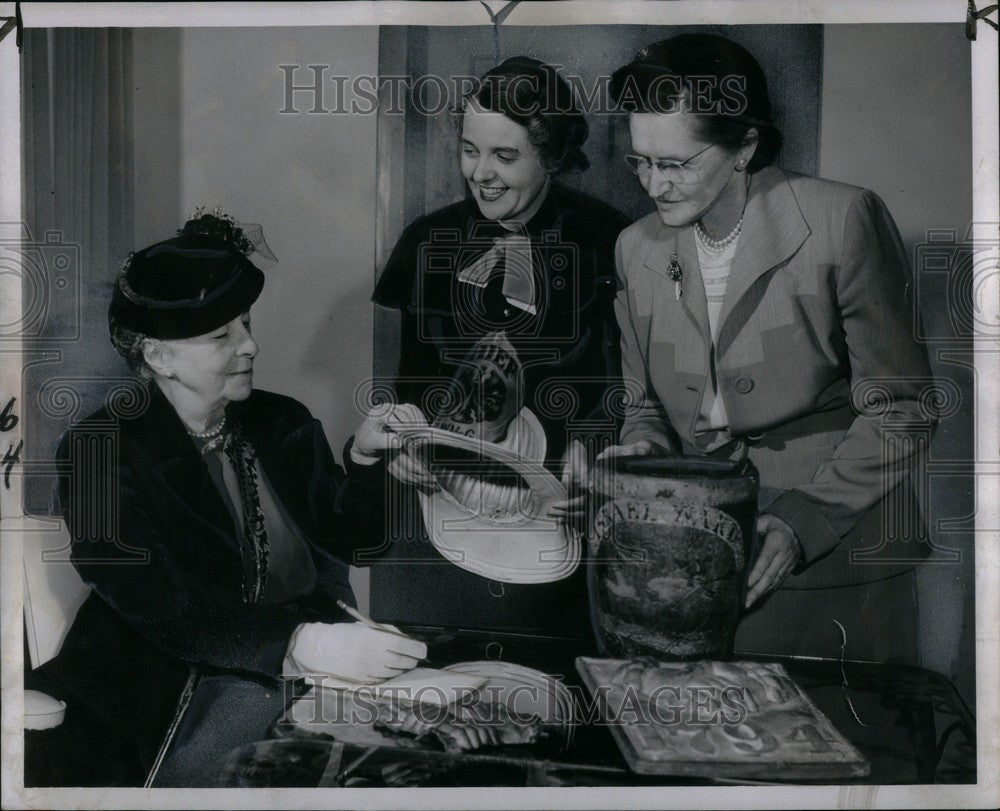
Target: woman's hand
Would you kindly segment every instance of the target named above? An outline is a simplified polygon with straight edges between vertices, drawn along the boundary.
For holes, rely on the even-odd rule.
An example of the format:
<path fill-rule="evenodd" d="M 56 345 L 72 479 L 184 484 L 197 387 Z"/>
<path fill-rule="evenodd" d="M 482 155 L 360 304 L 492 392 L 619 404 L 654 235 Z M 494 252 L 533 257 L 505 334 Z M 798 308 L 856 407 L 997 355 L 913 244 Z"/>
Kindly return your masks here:
<path fill-rule="evenodd" d="M 357 431 L 350 452 L 354 462 L 361 465 L 372 465 L 384 456 L 387 462 L 387 469 L 392 475 L 403 483 L 432 490 L 439 489 L 436 480 L 419 459 L 407 452 L 400 436 L 395 429 L 399 426 L 427 426 L 426 418 L 417 406 L 410 404 L 399 404 L 368 415 Z"/>
<path fill-rule="evenodd" d="M 285 656 L 300 674 L 330 675 L 340 679 L 362 683 L 377 683 L 414 668 L 427 654 L 426 644 L 403 635 L 380 630 L 361 623 L 305 623 L 297 627 Z"/>
<path fill-rule="evenodd" d="M 748 580 L 748 590 L 745 607 L 749 609 L 760 597 L 778 587 L 791 570 L 802 560 L 802 548 L 792 529 L 783 521 L 775 516 L 766 513 L 759 516 L 757 523 L 757 534 L 764 539 L 760 553 L 750 573 Z"/>
<path fill-rule="evenodd" d="M 586 450 L 579 440 L 573 438 L 563 456 L 561 482 L 566 489 L 569 497 L 566 501 L 551 504 L 549 515 L 568 524 L 577 524 L 585 517 L 588 497 L 589 469 Z"/>
<path fill-rule="evenodd" d="M 595 462 L 607 461 L 622 456 L 674 455 L 670 450 L 646 438 L 629 444 L 610 446 L 597 455 Z"/>

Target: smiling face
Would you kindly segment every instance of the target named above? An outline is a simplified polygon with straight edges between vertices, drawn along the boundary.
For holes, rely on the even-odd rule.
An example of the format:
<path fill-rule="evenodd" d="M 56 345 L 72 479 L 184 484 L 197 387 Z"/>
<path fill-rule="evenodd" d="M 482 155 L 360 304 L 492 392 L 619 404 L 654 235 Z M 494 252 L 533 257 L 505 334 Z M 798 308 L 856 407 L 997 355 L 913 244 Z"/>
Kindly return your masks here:
<path fill-rule="evenodd" d="M 251 394 L 253 378 L 252 369 L 258 346 L 252 337 L 249 313 L 245 313 L 220 327 L 202 335 L 190 338 L 157 341 L 147 355 L 147 362 L 157 375 L 161 388 L 168 387 L 208 414 L 230 401 L 246 400 Z"/>
<path fill-rule="evenodd" d="M 696 116 L 683 111 L 669 113 L 630 113 L 629 126 L 633 153 L 653 159 L 683 161 L 695 155 L 685 166 L 687 178 L 682 182 L 672 181 L 655 169 L 645 178 L 639 177 L 644 189 L 656 205 L 660 219 L 666 225 L 675 227 L 686 226 L 713 214 L 717 216 L 728 207 L 742 207 L 745 184 L 745 173 L 735 171 L 735 164 L 741 158 L 746 162 L 753 153 L 754 145 L 749 145 L 734 153 L 720 146 L 713 146 L 700 135 Z"/>
<path fill-rule="evenodd" d="M 512 218 L 529 208 L 545 187 L 548 175 L 539 158 L 537 151 L 529 140 L 527 130 L 501 113 L 478 110 L 471 105 L 464 112 L 461 139 L 461 169 L 483 216 L 492 220 Z"/>

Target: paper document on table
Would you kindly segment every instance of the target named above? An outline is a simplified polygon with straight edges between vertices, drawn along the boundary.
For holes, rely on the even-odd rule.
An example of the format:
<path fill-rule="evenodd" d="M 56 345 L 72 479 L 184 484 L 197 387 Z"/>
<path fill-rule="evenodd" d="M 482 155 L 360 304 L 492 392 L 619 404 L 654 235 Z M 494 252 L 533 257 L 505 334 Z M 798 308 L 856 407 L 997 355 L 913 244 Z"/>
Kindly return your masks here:
<path fill-rule="evenodd" d="M 486 683 L 487 677 L 427 668 L 417 667 L 385 681 L 373 684 L 356 682 L 329 675 L 321 676 L 317 675 L 303 676 L 308 683 L 324 688 L 366 693 L 377 699 L 388 699 L 410 704 L 430 704 L 445 706 L 455 703 L 471 692 L 478 690 Z"/>

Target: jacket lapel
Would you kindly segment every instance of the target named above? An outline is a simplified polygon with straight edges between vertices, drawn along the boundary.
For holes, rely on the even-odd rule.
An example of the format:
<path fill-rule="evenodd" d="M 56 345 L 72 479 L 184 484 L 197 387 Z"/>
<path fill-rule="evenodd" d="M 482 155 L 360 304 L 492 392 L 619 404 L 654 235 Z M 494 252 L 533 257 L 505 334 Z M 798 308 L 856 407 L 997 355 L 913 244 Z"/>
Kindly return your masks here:
<path fill-rule="evenodd" d="M 177 504 L 177 509 L 186 513 L 190 519 L 200 524 L 213 535 L 236 550 L 240 548 L 231 516 L 215 486 L 199 453 L 175 411 L 157 387 L 153 385 L 149 409 L 142 417 L 149 430 L 145 441 L 150 457 L 150 469 Z"/>
<path fill-rule="evenodd" d="M 300 478 L 298 466 L 303 455 L 314 453 L 313 448 L 303 444 L 312 442 L 314 429 L 312 424 L 295 426 L 283 413 L 276 418 L 264 419 L 259 409 L 253 407 L 251 400 L 231 403 L 227 406 L 227 419 L 242 424 L 247 440 L 252 444 L 273 492 L 295 521 L 303 520 L 294 506 L 302 501 Z"/>
<path fill-rule="evenodd" d="M 789 259 L 802 245 L 810 231 L 784 173 L 775 167 L 768 167 L 753 176 L 744 218 L 744 229 L 738 242 L 730 273 L 720 319 L 718 350 L 720 354 L 732 343 L 746 319 L 735 315 L 744 314 L 747 304 L 744 300 L 753 285 L 760 277 Z M 751 302 L 751 310 L 757 302 Z"/>
<path fill-rule="evenodd" d="M 675 251 L 677 265 L 680 270 L 681 305 L 689 319 L 702 337 L 706 350 L 711 340 L 706 297 L 699 266 L 693 229 L 687 228 L 679 229 L 660 225 L 650 246 L 644 266 L 668 280 L 664 290 L 669 291 L 668 295 L 676 295 L 675 281 L 670 278 L 670 264 Z"/>
<path fill-rule="evenodd" d="M 693 228 L 668 228 L 657 222 L 644 267 L 664 278 L 658 300 L 653 306 L 651 333 L 652 344 L 672 345 L 672 365 L 678 386 L 672 398 L 671 413 L 678 421 L 675 427 L 686 435 L 693 435 L 695 423 L 708 379 L 708 362 L 712 338 L 708 315 L 706 295 L 699 265 Z M 677 290 L 675 281 L 670 278 L 670 264 L 675 251 L 680 274 L 680 308 L 694 329 L 671 323 L 671 314 L 678 312 L 674 306 Z"/>

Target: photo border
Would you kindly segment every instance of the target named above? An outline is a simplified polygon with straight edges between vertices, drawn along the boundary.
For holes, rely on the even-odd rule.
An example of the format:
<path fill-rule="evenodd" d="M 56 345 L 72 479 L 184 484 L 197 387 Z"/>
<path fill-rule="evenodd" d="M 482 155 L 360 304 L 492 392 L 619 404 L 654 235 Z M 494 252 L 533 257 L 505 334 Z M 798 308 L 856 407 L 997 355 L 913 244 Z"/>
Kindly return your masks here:
<path fill-rule="evenodd" d="M 998 639 L 1000 608 L 1000 532 L 984 528 L 1000 526 L 1000 451 L 1000 345 L 997 334 L 975 336 L 976 400 L 976 699 L 978 784 L 970 785 L 654 788 L 436 789 L 23 789 L 21 676 L 23 661 L 22 489 L 20 476 L 13 476 L 0 511 L 0 604 L 2 608 L 2 803 L 5 808 L 177 808 L 285 807 L 290 808 L 401 808 L 616 807 L 765 808 L 842 806 L 851 807 L 995 807 L 1000 801 L 997 754 L 1000 750 L 1000 677 Z M 249 4 L 115 3 L 22 3 L 21 12 L 25 27 L 128 27 L 414 25 L 490 25 L 484 6 L 475 1 L 465 3 L 383 2 Z M 827 0 L 798 4 L 757 0 L 605 3 L 577 0 L 559 3 L 521 2 L 503 25 L 849 23 L 967 22 L 968 4 L 962 0 L 866 2 Z M 972 48 L 973 142 L 973 221 L 989 232 L 974 235 L 994 239 L 1000 216 L 997 31 L 979 20 Z M 21 222 L 19 58 L 13 32 L 0 45 L 0 222 Z M 0 347 L 0 377 L 4 391 L 19 387 L 25 360 L 17 348 Z M 21 301 L 0 301 L 0 324 L 18 320 Z M 994 273 L 982 289 L 987 301 L 1000 302 L 1000 274 Z M 14 3 L 0 3 L 0 16 L 13 16 Z"/>

